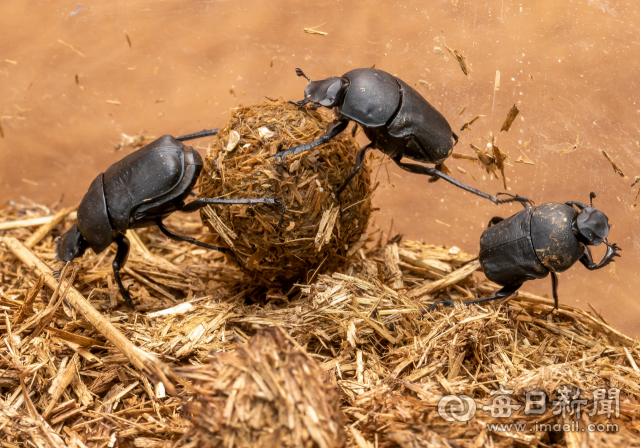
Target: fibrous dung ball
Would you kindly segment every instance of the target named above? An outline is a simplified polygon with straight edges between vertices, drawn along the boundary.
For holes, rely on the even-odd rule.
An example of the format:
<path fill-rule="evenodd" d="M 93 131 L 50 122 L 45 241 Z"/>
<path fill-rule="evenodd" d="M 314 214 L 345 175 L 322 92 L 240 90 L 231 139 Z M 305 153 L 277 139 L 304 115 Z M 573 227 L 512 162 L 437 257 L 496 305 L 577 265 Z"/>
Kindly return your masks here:
<path fill-rule="evenodd" d="M 216 353 L 211 364 L 181 368 L 179 374 L 185 378 L 192 379 L 196 397 L 183 408 L 194 427 L 185 437 L 193 446 L 210 447 L 272 447 L 336 448 L 344 446 L 345 439 L 339 395 L 335 386 L 326 380 L 327 373 L 299 345 L 295 344 L 278 329 L 272 328 L 260 331 L 253 338 L 233 352 Z"/>
<path fill-rule="evenodd" d="M 356 154 L 360 148 L 350 133 L 344 132 L 325 144 L 279 162 L 272 157 L 278 151 L 310 142 L 322 135 L 331 120 L 327 112 L 297 107 L 280 100 L 235 108 L 230 121 L 218 135 L 208 152 L 200 182 L 200 197 L 229 199 L 270 198 L 281 199 L 286 209 L 282 224 L 279 228 L 280 211 L 277 207 L 262 205 L 210 205 L 200 211 L 203 221 L 214 234 L 215 244 L 232 250 L 239 262 L 254 281 L 263 285 L 280 287 L 295 282 L 306 282 L 317 269 L 336 271 L 362 244 L 370 215 L 372 193 L 369 161 L 365 161 L 362 168 L 341 195 L 342 211 L 334 193 L 354 169 Z"/>

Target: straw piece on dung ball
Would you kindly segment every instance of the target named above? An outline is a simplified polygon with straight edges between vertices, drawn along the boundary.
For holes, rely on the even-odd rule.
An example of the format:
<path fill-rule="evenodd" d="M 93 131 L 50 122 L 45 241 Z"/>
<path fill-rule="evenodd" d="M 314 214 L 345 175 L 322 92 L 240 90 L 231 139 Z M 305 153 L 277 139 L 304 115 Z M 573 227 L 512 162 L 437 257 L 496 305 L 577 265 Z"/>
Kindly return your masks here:
<path fill-rule="evenodd" d="M 275 327 L 260 331 L 246 344 L 231 352 L 215 354 L 211 364 L 178 369 L 183 378 L 193 379 L 196 397 L 185 406 L 185 411 L 195 427 L 183 438 L 200 446 L 222 447 L 232 446 L 241 448 L 262 446 L 335 448 L 344 446 L 345 439 L 339 395 L 335 387 L 325 380 L 327 375 L 320 367 L 300 346 L 296 346 Z"/>
<path fill-rule="evenodd" d="M 280 210 L 271 206 L 211 205 L 201 211 L 202 220 L 214 234 L 215 244 L 230 248 L 246 271 L 260 284 L 279 287 L 295 282 L 304 282 L 322 264 L 322 270 L 337 270 L 355 250 L 349 252 L 365 233 L 372 208 L 371 199 L 370 163 L 366 160 L 361 170 L 341 195 L 343 214 L 334 194 L 354 168 L 356 154 L 360 148 L 349 132 L 344 132 L 327 143 L 295 156 L 289 156 L 282 164 L 269 157 L 279 151 L 313 141 L 321 135 L 331 120 L 327 113 L 299 107 L 280 101 L 273 101 L 234 109 L 231 119 L 214 141 L 208 153 L 199 185 L 200 197 L 241 199 L 248 198 L 278 198 L 287 207 L 282 226 L 278 227 Z"/>

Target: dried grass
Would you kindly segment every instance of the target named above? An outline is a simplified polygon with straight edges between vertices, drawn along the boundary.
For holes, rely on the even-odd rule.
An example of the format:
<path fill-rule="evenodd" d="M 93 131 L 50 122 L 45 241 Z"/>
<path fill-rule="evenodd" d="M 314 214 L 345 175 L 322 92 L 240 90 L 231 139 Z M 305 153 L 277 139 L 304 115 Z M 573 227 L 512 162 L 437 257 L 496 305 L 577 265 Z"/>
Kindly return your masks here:
<path fill-rule="evenodd" d="M 266 158 L 280 150 L 316 140 L 332 120 L 324 111 L 300 108 L 282 101 L 270 101 L 234 109 L 230 121 L 220 132 L 210 147 L 200 182 L 200 197 L 219 198 L 277 198 L 283 201 L 287 209 L 282 227 L 278 228 L 279 210 L 274 208 L 241 206 L 209 206 L 202 211 L 202 218 L 215 235 L 215 243 L 232 249 L 254 282 L 269 286 L 290 288 L 291 283 L 309 280 L 318 266 L 318 260 L 323 260 L 322 270 L 331 271 L 344 264 L 349 252 L 366 231 L 371 211 L 370 167 L 368 161 L 342 194 L 343 211 L 340 215 L 339 205 L 333 194 L 352 171 L 359 146 L 346 131 L 327 143 L 297 156 L 290 157 L 282 164 L 275 163 L 273 158 Z"/>
<path fill-rule="evenodd" d="M 116 347 L 99 327 L 65 304 L 65 286 L 56 294 L 6 246 L 0 245 L 0 330 L 0 437 L 4 447 L 155 447 L 237 446 L 257 440 L 269 447 L 268 432 L 273 431 L 290 446 L 338 446 L 342 436 L 331 386 L 337 385 L 347 447 L 488 446 L 637 446 L 640 442 L 638 414 L 640 344 L 611 327 L 602 316 L 562 304 L 557 314 L 546 316 L 554 301 L 522 291 L 516 296 L 487 306 L 446 308 L 424 315 L 425 308 L 440 298 L 464 299 L 493 293 L 498 287 L 477 274 L 473 256 L 454 248 L 391 239 L 387 244 L 370 242 L 355 252 L 355 260 L 341 271 L 321 275 L 291 300 L 252 303 L 257 289 L 238 269 L 225 265 L 220 254 L 174 243 L 154 229 L 138 230 L 128 267 L 139 276 L 123 275 L 141 313 L 126 314 L 118 309 L 121 299 L 114 288 L 110 265 L 111 253 L 96 255 L 89 253 L 76 263 L 75 289 L 139 350 L 173 366 L 173 395 L 168 394 L 170 387 L 132 363 L 130 354 Z M 565 423 L 574 417 L 557 415 L 524 416 L 521 409 L 506 421 L 481 410 L 501 384 L 513 391 L 513 401 L 523 406 L 525 392 L 538 389 L 554 395 L 560 386 L 579 387 L 590 404 L 582 409 L 590 413 L 593 389 L 616 387 L 621 390 L 620 417 L 610 420 L 620 425 L 617 433 L 573 432 L 487 432 L 487 423 Z M 468 423 L 443 421 L 436 411 L 441 396 L 461 393 L 477 400 L 479 413 Z M 55 215 L 55 211 L 28 202 L 0 209 L 0 223 Z M 69 217 L 34 246 L 33 255 L 55 268 L 53 238 L 72 223 Z M 179 231 L 204 239 L 203 228 L 191 218 L 173 217 L 168 224 Z M 17 227 L 1 234 L 26 242 L 38 228 Z M 603 416 L 583 416 L 581 423 L 606 421 Z M 318 420 L 309 423 L 310 405 Z M 276 332 L 262 333 L 266 327 L 281 327 Z M 159 286 L 174 298 L 161 293 L 149 284 Z"/>
<path fill-rule="evenodd" d="M 216 354 L 210 364 L 178 369 L 177 374 L 193 381 L 193 389 L 198 398 L 188 403 L 184 410 L 196 427 L 184 438 L 206 446 L 226 446 L 249 447 L 262 446 L 335 448 L 344 446 L 345 438 L 340 405 L 340 397 L 334 384 L 326 380 L 328 376 L 314 359 L 281 329 L 273 328 L 259 331 L 248 343 L 240 346 L 233 352 L 222 352 Z"/>

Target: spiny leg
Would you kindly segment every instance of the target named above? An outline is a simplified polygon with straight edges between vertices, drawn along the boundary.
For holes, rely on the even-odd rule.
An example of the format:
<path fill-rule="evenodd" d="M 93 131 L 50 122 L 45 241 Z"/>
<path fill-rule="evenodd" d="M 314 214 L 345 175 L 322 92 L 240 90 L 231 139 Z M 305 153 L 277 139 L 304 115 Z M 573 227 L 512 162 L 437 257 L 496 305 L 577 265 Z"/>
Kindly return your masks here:
<path fill-rule="evenodd" d="M 126 303 L 131 309 L 136 310 L 128 290 L 123 285 L 120 275 L 120 269 L 124 268 L 127 260 L 130 248 L 130 244 L 129 241 L 124 234 L 119 234 L 115 239 L 117 246 L 117 251 L 114 259 L 112 265 L 116 282 L 118 285 L 120 292 Z"/>
<path fill-rule="evenodd" d="M 606 266 L 612 262 L 615 262 L 614 257 L 621 257 L 617 252 L 621 250 L 621 249 L 616 243 L 610 244 L 606 238 L 605 243 L 607 247 L 607 250 L 604 257 L 600 262 L 596 264 L 593 260 L 592 255 L 588 246 L 584 245 L 583 246 L 584 255 L 578 260 L 588 269 L 591 270 L 595 270 L 600 269 Z"/>
<path fill-rule="evenodd" d="M 184 141 L 210 136 L 216 135 L 219 131 L 219 129 L 206 130 L 205 128 L 205 130 L 190 134 L 175 137 L 175 139 L 180 141 Z"/>
<path fill-rule="evenodd" d="M 202 198 L 193 201 L 183 206 L 179 211 L 186 213 L 190 213 L 198 210 L 210 204 L 225 204 L 229 205 L 234 204 L 257 205 L 259 204 L 276 205 L 280 208 L 281 212 L 280 221 L 279 219 L 278 227 L 280 227 L 282 223 L 285 211 L 285 205 L 278 199 L 269 198 L 247 199 L 226 199 Z"/>
<path fill-rule="evenodd" d="M 524 197 L 520 197 L 520 196 L 516 194 L 515 196 L 511 194 L 503 192 L 496 193 L 496 197 L 503 196 L 507 196 L 513 199 L 512 200 L 511 202 L 520 202 L 523 207 L 525 209 L 531 206 L 535 205 L 534 201 Z"/>
<path fill-rule="evenodd" d="M 297 102 L 293 101 L 288 101 L 289 104 L 292 104 L 300 108 L 307 104 L 310 100 L 307 98 L 304 99 Z"/>
<path fill-rule="evenodd" d="M 191 237 L 174 233 L 167 228 L 161 220 L 157 220 L 156 224 L 163 234 L 169 238 L 176 241 L 187 242 L 201 247 L 218 251 L 224 253 L 230 252 L 237 264 L 241 266 L 240 262 L 235 255 L 230 249 L 216 246 L 201 242 Z"/>
<path fill-rule="evenodd" d="M 348 119 L 343 121 L 335 121 L 328 125 L 324 134 L 314 141 L 297 147 L 293 147 L 269 157 L 274 157 L 277 162 L 282 162 L 288 155 L 296 155 L 320 145 L 326 143 L 345 130 L 349 123 Z"/>
<path fill-rule="evenodd" d="M 354 170 L 349 175 L 340 187 L 336 190 L 336 196 L 339 203 L 341 204 L 340 196 L 341 194 L 351 181 L 358 173 L 361 169 L 366 155 L 366 151 L 372 148 L 374 144 L 370 143 L 359 150 L 356 156 L 356 164 Z"/>
<path fill-rule="evenodd" d="M 469 306 L 469 305 L 483 303 L 504 298 L 508 297 L 517 291 L 522 285 L 522 284 L 511 286 L 506 286 L 496 292 L 494 296 L 474 300 L 466 301 L 460 301 L 459 303 Z M 427 309 L 427 313 L 437 308 L 437 305 L 441 304 L 445 306 L 454 307 L 455 302 L 451 299 L 447 299 L 435 303 Z"/>
<path fill-rule="evenodd" d="M 421 174 L 431 176 L 437 176 L 462 189 L 489 200 L 497 204 L 507 203 L 516 201 L 523 202 L 528 202 L 528 199 L 516 196 L 508 199 L 499 199 L 486 193 L 480 191 L 461 182 L 456 180 L 436 169 L 432 167 L 424 165 L 402 163 L 399 159 L 394 159 L 394 161 L 398 166 L 406 171 L 417 174 Z"/>

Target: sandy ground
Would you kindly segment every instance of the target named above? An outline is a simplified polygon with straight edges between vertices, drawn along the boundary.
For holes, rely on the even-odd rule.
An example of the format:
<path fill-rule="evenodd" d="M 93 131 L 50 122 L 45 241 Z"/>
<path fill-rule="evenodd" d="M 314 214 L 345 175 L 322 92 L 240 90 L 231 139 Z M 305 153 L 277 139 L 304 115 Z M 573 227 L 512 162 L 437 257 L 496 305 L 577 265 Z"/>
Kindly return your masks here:
<path fill-rule="evenodd" d="M 0 201 L 24 197 L 50 204 L 64 195 L 65 205 L 79 201 L 93 178 L 126 153 L 113 151 L 122 134 L 175 135 L 225 125 L 230 107 L 272 97 L 301 100 L 306 81 L 295 76 L 294 67 L 302 67 L 314 80 L 341 74 L 353 68 L 375 66 L 396 75 L 415 87 L 446 116 L 455 130 L 479 114 L 484 116 L 460 134 L 457 152 L 473 155 L 469 143 L 484 147 L 491 132 L 498 135 L 498 145 L 509 154 L 507 174 L 510 192 L 528 196 L 537 202 L 574 200 L 587 202 L 590 190 L 598 194 L 595 204 L 607 214 L 614 226 L 609 237 L 624 249 L 613 270 L 589 272 L 579 264 L 560 276 L 560 300 L 587 309 L 589 302 L 625 332 L 637 336 L 640 329 L 639 276 L 640 237 L 636 236 L 638 214 L 634 206 L 637 189 L 629 188 L 639 170 L 637 83 L 639 15 L 636 4 L 604 0 L 520 2 L 508 0 L 466 0 L 389 2 L 374 0 L 367 2 L 336 0 L 321 2 L 271 1 L 141 1 L 95 2 L 3 0 L 0 4 L 0 122 L 4 136 L 0 141 Z M 519 210 L 519 205 L 499 207 L 440 182 L 433 184 L 388 165 L 377 174 L 381 184 L 374 201 L 380 209 L 375 222 L 387 230 L 393 218 L 394 229 L 413 239 L 458 246 L 476 253 L 480 234 L 492 215 L 508 216 Z M 492 194 L 503 190 L 501 180 L 490 180 L 477 164 L 453 159 L 448 164 L 455 177 Z M 445 46 L 462 51 L 474 71 L 466 77 Z M 521 112 L 508 134 L 499 130 L 510 108 L 517 102 Z M 550 280 L 542 280 L 523 287 L 534 293 L 551 294 Z M 605 148 L 628 178 L 620 177 L 600 152 Z M 302 28 L 318 26 L 327 36 L 305 34 Z M 514 163 L 521 155 L 517 145 L 535 165 Z M 501 72 L 500 90 L 494 91 L 496 69 Z M 205 148 L 206 139 L 196 143 Z"/>

